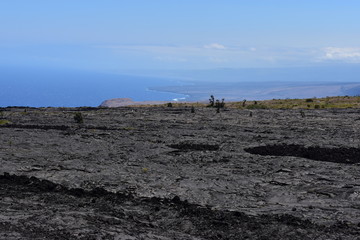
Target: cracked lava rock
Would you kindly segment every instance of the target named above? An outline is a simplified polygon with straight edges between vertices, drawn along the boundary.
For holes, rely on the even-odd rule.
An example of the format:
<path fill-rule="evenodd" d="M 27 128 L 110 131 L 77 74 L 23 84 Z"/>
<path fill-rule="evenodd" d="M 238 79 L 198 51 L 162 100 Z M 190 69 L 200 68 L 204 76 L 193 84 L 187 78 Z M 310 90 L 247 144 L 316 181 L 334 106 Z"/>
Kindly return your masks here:
<path fill-rule="evenodd" d="M 220 113 L 210 108 L 198 108 L 193 114 L 189 108 L 168 108 L 164 107 L 140 108 L 2 108 L 1 118 L 8 121 L 0 126 L 1 149 L 0 154 L 0 239 L 350 239 L 360 239 L 360 171 L 359 159 L 360 109 L 306 110 L 306 118 L 302 117 L 299 110 L 253 110 L 250 118 L 248 110 L 229 109 Z M 81 111 L 84 123 L 79 124 L 74 121 L 74 114 Z"/>

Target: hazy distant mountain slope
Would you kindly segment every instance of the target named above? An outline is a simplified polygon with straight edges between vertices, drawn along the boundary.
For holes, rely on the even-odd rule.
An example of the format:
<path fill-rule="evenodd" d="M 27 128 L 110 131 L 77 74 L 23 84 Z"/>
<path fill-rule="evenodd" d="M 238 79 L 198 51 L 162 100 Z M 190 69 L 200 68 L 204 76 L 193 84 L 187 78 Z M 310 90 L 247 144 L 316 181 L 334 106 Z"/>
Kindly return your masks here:
<path fill-rule="evenodd" d="M 190 85 L 167 87 L 163 87 L 151 88 L 154 90 L 188 95 L 187 100 L 192 101 L 203 100 L 208 98 L 212 94 L 218 97 L 233 101 L 246 99 L 251 100 L 282 99 L 285 98 L 306 98 L 315 97 L 338 96 L 350 95 L 354 96 L 360 94 L 360 83 L 320 83 L 302 82 L 298 83 L 290 82 L 248 82 L 226 83 L 210 83 L 198 82 Z"/>

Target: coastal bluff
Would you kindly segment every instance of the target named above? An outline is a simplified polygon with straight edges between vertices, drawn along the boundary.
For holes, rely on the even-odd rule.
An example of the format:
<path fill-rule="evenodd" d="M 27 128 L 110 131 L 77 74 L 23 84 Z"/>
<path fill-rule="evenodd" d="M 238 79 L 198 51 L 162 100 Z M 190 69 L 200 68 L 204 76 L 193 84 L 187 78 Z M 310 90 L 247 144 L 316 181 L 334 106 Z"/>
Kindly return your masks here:
<path fill-rule="evenodd" d="M 102 102 L 99 106 L 100 107 L 119 107 L 135 105 L 151 105 L 160 104 L 164 104 L 167 102 L 163 101 L 134 101 L 130 98 L 112 98 L 114 99 L 109 99 Z"/>

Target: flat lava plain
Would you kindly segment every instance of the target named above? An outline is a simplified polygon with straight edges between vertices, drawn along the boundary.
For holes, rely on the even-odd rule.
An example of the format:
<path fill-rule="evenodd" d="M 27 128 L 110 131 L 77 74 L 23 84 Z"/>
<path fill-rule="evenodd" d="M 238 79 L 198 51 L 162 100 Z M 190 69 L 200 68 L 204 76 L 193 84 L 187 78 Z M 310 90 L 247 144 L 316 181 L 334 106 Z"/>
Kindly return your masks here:
<path fill-rule="evenodd" d="M 0 125 L 0 239 L 32 239 L 36 238 L 57 239 L 293 239 L 360 239 L 360 109 L 323 109 L 301 110 L 253 110 L 226 109 L 217 114 L 215 108 L 196 108 L 193 114 L 190 107 L 158 107 L 85 108 L 2 108 L 0 116 L 4 124 Z M 81 112 L 84 122 L 79 124 L 73 119 L 76 112 Z"/>

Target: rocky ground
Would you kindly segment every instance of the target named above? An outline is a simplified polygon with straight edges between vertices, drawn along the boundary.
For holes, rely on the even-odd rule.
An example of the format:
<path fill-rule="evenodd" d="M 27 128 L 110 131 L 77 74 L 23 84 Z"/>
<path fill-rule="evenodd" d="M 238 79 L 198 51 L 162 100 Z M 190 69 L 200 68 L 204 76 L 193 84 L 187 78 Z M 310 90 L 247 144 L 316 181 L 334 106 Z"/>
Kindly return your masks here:
<path fill-rule="evenodd" d="M 222 110 L 220 114 L 211 108 L 198 108 L 193 114 L 189 108 L 167 108 L 163 107 L 141 108 L 3 108 L 0 117 L 7 120 L 0 127 L 0 239 L 350 239 L 360 239 L 360 109 L 337 109 L 301 110 Z M 75 123 L 74 114 L 80 111 L 85 123 Z"/>

